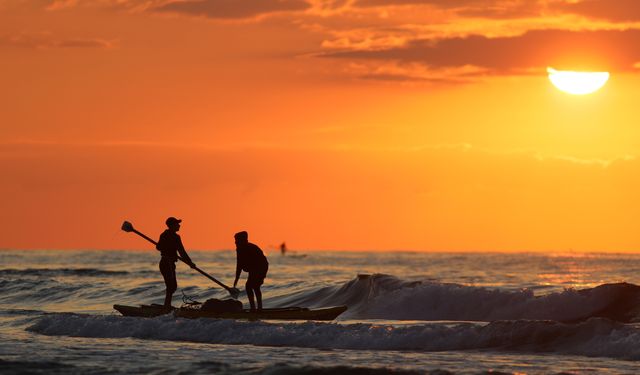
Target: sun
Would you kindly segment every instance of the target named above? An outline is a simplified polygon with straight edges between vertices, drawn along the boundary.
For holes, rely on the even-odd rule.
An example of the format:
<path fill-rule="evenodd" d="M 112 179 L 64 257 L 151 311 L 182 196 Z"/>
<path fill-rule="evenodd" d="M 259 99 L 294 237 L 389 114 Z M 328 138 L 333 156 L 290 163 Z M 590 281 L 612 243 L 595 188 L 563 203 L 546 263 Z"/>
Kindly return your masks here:
<path fill-rule="evenodd" d="M 575 95 L 583 95 L 590 94 L 598 90 L 604 86 L 608 80 L 610 75 L 608 72 L 588 72 L 566 71 L 559 71 L 549 67 L 547 69 L 550 80 L 555 87 L 564 92 Z"/>

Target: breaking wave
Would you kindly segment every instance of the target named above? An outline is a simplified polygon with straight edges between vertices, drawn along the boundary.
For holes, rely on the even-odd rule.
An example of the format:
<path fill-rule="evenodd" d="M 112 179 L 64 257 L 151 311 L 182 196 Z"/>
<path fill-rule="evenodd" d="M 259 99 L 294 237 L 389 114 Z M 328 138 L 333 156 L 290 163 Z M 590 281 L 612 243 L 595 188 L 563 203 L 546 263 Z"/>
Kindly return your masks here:
<path fill-rule="evenodd" d="M 207 319 L 181 319 L 169 315 L 156 318 L 136 318 L 113 316 L 70 314 L 48 314 L 38 318 L 27 330 L 40 334 L 100 338 L 128 338 L 195 342 L 199 343 L 297 347 L 327 349 L 382 350 L 439 351 L 477 350 L 492 350 L 518 352 L 549 353 L 630 359 L 635 360 L 640 359 L 640 330 L 636 327 L 615 322 L 601 318 L 593 318 L 579 324 L 569 324 L 551 321 L 498 321 L 486 324 L 466 322 L 448 323 L 429 323 L 401 325 L 362 323 L 344 324 L 312 322 L 296 323 L 278 323 Z"/>
<path fill-rule="evenodd" d="M 536 297 L 531 290 L 503 290 L 425 281 L 405 281 L 389 275 L 376 274 L 374 275 L 361 275 L 342 285 L 321 288 L 269 299 L 269 302 L 278 306 L 294 305 L 316 307 L 339 305 L 346 305 L 350 308 L 339 319 L 435 320 L 489 321 L 526 319 L 533 320 L 551 320 L 565 322 L 577 322 L 593 317 L 604 317 L 615 321 L 628 322 L 634 321 L 640 314 L 640 287 L 628 283 L 606 284 L 594 288 L 579 290 L 569 289 L 559 293 L 553 293 Z"/>

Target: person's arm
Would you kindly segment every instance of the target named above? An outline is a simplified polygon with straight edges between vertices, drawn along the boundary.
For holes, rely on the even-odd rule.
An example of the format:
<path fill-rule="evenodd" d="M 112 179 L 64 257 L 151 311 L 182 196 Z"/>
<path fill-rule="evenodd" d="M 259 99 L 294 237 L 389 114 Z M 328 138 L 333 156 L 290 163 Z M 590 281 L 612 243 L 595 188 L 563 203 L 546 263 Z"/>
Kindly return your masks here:
<path fill-rule="evenodd" d="M 237 255 L 237 259 L 236 272 L 235 279 L 233 285 L 234 289 L 235 288 L 239 279 L 242 270 L 240 262 L 240 257 L 238 253 Z"/>
<path fill-rule="evenodd" d="M 166 240 L 165 239 L 164 232 L 160 235 L 159 239 L 156 244 L 156 249 L 162 251 L 165 246 L 164 245 Z"/>
<path fill-rule="evenodd" d="M 177 242 L 178 252 L 180 256 L 191 268 L 195 268 L 196 266 L 190 258 L 185 249 L 181 240 L 181 236 L 177 236 Z"/>

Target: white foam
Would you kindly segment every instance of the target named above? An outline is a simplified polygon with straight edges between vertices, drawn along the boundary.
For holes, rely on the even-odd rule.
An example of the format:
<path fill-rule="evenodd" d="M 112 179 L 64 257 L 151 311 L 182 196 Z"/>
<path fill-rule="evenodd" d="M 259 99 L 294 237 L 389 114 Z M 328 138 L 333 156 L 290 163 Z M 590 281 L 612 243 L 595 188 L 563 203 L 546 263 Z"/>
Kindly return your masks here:
<path fill-rule="evenodd" d="M 345 324 L 312 322 L 298 323 L 277 323 L 206 319 L 188 320 L 168 316 L 150 319 L 146 318 L 68 314 L 49 314 L 42 317 L 27 330 L 41 334 L 104 338 L 126 338 L 183 341 L 218 344 L 248 344 L 268 346 L 282 346 L 329 349 L 439 351 L 486 349 L 531 352 L 551 352 L 564 354 L 611 357 L 629 359 L 640 359 L 640 330 L 635 327 L 597 318 L 578 324 L 566 324 L 549 321 L 499 321 L 488 324 L 460 323 L 456 324 L 443 324 L 429 323 L 400 326 L 367 323 Z"/>

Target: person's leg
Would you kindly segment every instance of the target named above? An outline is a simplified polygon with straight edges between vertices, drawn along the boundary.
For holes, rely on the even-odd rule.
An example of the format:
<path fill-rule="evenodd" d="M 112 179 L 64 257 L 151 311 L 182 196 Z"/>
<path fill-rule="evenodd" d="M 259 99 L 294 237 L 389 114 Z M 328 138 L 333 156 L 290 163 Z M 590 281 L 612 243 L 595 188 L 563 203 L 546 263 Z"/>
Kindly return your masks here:
<path fill-rule="evenodd" d="M 172 296 L 177 289 L 177 281 L 175 269 L 175 263 L 171 263 L 170 279 L 171 277 L 169 286 L 167 290 L 167 294 L 165 297 L 165 307 L 170 307 L 172 306 L 171 301 L 172 303 Z"/>
<path fill-rule="evenodd" d="M 255 296 L 256 296 L 257 304 L 258 311 L 262 311 L 262 296 L 260 288 L 260 286 L 258 286 L 254 288 Z"/>
<path fill-rule="evenodd" d="M 254 284 L 254 291 L 256 296 L 257 302 L 258 310 L 261 311 L 263 307 L 262 304 L 262 295 L 260 287 L 264 282 L 264 278 L 265 280 L 268 270 L 268 264 L 267 264 L 263 272 L 257 277 L 256 278 Z"/>
<path fill-rule="evenodd" d="M 254 296 L 253 289 L 250 283 L 248 281 L 246 284 L 246 290 L 247 296 L 249 300 L 250 306 L 251 311 L 255 311 L 256 308 L 254 300 Z"/>
<path fill-rule="evenodd" d="M 160 270 L 163 276 L 166 288 L 164 306 L 170 309 L 173 294 L 177 288 L 177 284 L 175 272 L 175 263 L 171 262 L 172 261 L 161 260 L 160 265 Z"/>

